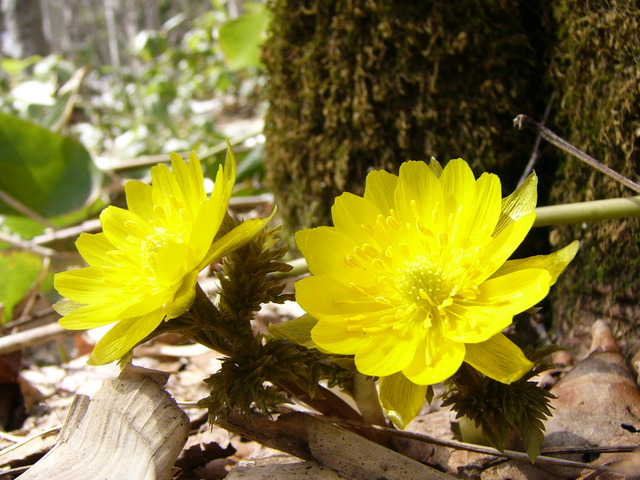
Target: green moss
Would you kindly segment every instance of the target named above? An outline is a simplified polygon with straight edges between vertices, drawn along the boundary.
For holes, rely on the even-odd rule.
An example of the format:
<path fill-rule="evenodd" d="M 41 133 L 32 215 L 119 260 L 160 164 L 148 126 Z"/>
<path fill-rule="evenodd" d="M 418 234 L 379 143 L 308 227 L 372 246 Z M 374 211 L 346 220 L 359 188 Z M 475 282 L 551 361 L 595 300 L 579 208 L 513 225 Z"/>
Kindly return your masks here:
<path fill-rule="evenodd" d="M 633 180 L 638 181 L 640 134 L 640 9 L 634 1 L 585 2 L 578 0 L 564 0 L 555 3 L 554 17 L 558 27 L 556 45 L 550 69 L 550 80 L 560 93 L 559 110 L 555 129 L 572 143 Z M 559 245 L 578 237 L 582 242 L 580 253 L 558 283 L 554 297 L 556 328 L 564 342 L 575 346 L 595 318 L 609 319 L 620 338 L 634 339 L 626 348 L 637 348 L 640 329 L 637 325 L 640 260 L 640 219 L 627 219 L 560 228 L 556 232 Z M 574 158 L 565 157 L 550 197 L 555 204 L 632 195 L 631 191 Z"/>
<path fill-rule="evenodd" d="M 506 192 L 513 188 L 529 157 L 533 138 L 513 131 L 512 118 L 518 113 L 540 114 L 546 102 L 546 93 L 539 87 L 544 69 L 540 13 L 546 2 L 521 2 L 510 0 L 443 2 L 432 1 L 410 2 L 396 1 L 380 2 L 370 0 L 298 1 L 275 0 L 271 5 L 274 16 L 271 38 L 265 44 L 264 59 L 270 75 L 269 92 L 270 109 L 266 121 L 268 177 L 289 230 L 330 222 L 329 210 L 334 198 L 344 190 L 360 193 L 368 170 L 375 168 L 394 170 L 405 160 L 437 158 L 443 161 L 463 156 L 478 172 L 489 170 L 503 174 Z"/>

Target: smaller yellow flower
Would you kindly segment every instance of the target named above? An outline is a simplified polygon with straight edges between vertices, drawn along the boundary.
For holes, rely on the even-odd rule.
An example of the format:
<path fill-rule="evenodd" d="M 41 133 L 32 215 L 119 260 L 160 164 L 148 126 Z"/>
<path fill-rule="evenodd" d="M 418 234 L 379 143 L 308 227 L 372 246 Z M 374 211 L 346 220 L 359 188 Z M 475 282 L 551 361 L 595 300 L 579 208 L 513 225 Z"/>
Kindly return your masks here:
<path fill-rule="evenodd" d="M 318 349 L 335 354 L 354 355 L 357 369 L 367 375 L 380 377 L 380 394 L 383 405 L 396 424 L 403 425 L 423 402 L 427 386 L 443 381 L 453 375 L 464 361 L 488 376 L 506 384 L 517 380 L 533 366 L 519 349 L 500 332 L 512 323 L 513 316 L 533 306 L 546 296 L 550 287 L 577 251 L 577 241 L 554 254 L 518 260 L 507 260 L 531 229 L 535 216 L 537 178 L 533 175 L 511 196 L 501 199 L 501 182 L 496 175 L 484 174 L 476 180 L 467 162 L 459 159 L 450 161 L 444 169 L 436 162 L 407 162 L 402 165 L 398 176 L 382 171 L 371 172 L 367 177 L 364 197 L 346 193 L 337 198 L 332 209 L 334 227 L 321 227 L 298 232 L 295 239 L 313 275 L 296 282 L 296 297 L 302 308 L 318 321 L 311 331 L 311 337 Z"/>
<path fill-rule="evenodd" d="M 55 275 L 54 284 L 59 293 L 70 300 L 58 302 L 55 307 L 64 317 L 58 322 L 65 329 L 87 329 L 115 323 L 114 327 L 98 342 L 89 361 L 90 365 L 104 364 L 120 359 L 163 322 L 179 316 L 188 310 L 194 301 L 196 280 L 199 272 L 211 262 L 245 244 L 261 231 L 269 219 L 246 221 L 220 238 L 214 240 L 225 215 L 235 181 L 236 167 L 235 157 L 229 146 L 224 167 L 220 165 L 210 199 L 206 196 L 202 167 L 194 152 L 186 163 L 178 154 L 171 154 L 172 171 L 161 163 L 151 169 L 152 186 L 136 180 L 124 185 L 128 210 L 112 206 L 106 208 L 100 216 L 103 232 L 96 234 L 82 234 L 75 245 L 89 267 L 63 272 Z"/>

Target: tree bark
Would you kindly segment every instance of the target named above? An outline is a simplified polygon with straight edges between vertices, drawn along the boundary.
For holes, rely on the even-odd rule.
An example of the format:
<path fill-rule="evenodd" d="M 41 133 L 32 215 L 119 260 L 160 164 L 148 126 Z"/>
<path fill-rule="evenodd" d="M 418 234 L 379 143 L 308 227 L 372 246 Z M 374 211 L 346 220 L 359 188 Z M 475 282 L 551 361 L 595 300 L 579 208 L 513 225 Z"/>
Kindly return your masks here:
<path fill-rule="evenodd" d="M 374 167 L 395 170 L 404 160 L 436 157 L 442 162 L 463 156 L 479 173 L 488 170 L 503 174 L 505 190 L 512 189 L 528 161 L 532 140 L 513 131 L 512 120 L 518 112 L 540 117 L 547 102 L 547 90 L 540 87 L 544 67 L 539 58 L 544 50 L 544 37 L 541 33 L 540 3 L 507 0 L 446 2 L 440 1 L 407 2 L 399 0 L 379 2 L 369 0 L 297 1 L 276 0 L 271 4 L 274 16 L 271 38 L 265 42 L 264 58 L 269 74 L 269 104 L 265 129 L 269 181 L 278 198 L 278 202 L 289 231 L 329 221 L 329 209 L 335 196 L 345 190 L 361 192 L 366 173 Z"/>
<path fill-rule="evenodd" d="M 636 182 L 640 177 L 640 18 L 640 5 L 632 0 L 605 2 L 583 2 L 579 0 L 563 0 L 555 3 L 553 12 L 558 34 L 549 77 L 560 93 L 559 112 L 556 118 L 557 132 L 581 149 Z M 560 343 L 579 350 L 582 345 L 589 345 L 590 326 L 598 319 L 604 319 L 611 325 L 618 342 L 626 354 L 634 354 L 640 347 L 640 278 L 640 218 L 629 218 L 554 228 L 551 235 L 552 242 L 561 246 L 574 239 L 581 240 L 581 247 L 577 257 L 561 277 L 553 293 L 554 325 Z M 572 157 L 563 156 L 551 194 L 552 203 L 567 203 L 635 195 L 632 191 Z"/>
<path fill-rule="evenodd" d="M 49 46 L 45 38 L 43 27 L 43 21 L 40 0 L 2 0 L 2 9 L 4 29 L 3 53 L 14 58 L 24 58 L 34 54 L 43 55 L 47 55 L 50 51 Z"/>

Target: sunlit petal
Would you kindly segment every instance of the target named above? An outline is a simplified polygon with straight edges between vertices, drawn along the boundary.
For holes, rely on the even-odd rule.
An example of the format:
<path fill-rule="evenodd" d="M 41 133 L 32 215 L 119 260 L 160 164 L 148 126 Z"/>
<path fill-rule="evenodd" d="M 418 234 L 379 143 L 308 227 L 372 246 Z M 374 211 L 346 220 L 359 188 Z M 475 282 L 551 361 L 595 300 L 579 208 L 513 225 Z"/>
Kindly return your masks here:
<path fill-rule="evenodd" d="M 401 372 L 392 375 L 379 378 L 379 396 L 381 405 L 388 418 L 399 428 L 405 428 L 408 424 L 420 411 L 424 404 L 428 387 L 425 385 L 417 385 L 406 378 Z"/>
<path fill-rule="evenodd" d="M 537 176 L 533 172 L 527 178 L 513 193 L 502 200 L 502 211 L 493 236 L 497 235 L 512 222 L 535 211 L 537 199 Z"/>
<path fill-rule="evenodd" d="M 402 370 L 412 361 L 417 347 L 418 339 L 410 334 L 406 333 L 403 335 L 386 335 L 384 334 L 373 336 L 358 350 L 355 356 L 355 363 L 358 370 L 366 375 L 379 376 L 391 375 Z"/>
<path fill-rule="evenodd" d="M 311 331 L 311 337 L 313 341 L 320 349 L 337 354 L 353 355 L 368 342 L 370 336 L 361 330 L 353 331 L 349 329 L 348 319 L 341 315 L 334 316 L 326 316 L 313 327 Z"/>
<path fill-rule="evenodd" d="M 109 363 L 117 360 L 126 354 L 138 343 L 150 334 L 161 322 L 164 315 L 162 311 L 156 311 L 144 316 L 124 319 L 120 321 L 99 340 L 94 349 L 88 363 L 92 365 L 99 365 Z"/>
<path fill-rule="evenodd" d="M 127 201 L 127 208 L 141 218 L 148 222 L 156 216 L 153 209 L 153 205 L 152 194 L 153 188 L 152 186 L 136 180 L 133 180 L 126 183 L 124 188 Z"/>
<path fill-rule="evenodd" d="M 579 246 L 579 242 L 575 241 L 559 250 L 548 255 L 538 255 L 522 259 L 508 260 L 494 273 L 492 277 L 496 277 L 514 272 L 519 270 L 533 268 L 543 269 L 549 272 L 551 276 L 551 286 L 555 283 L 560 274 L 573 259 L 577 253 Z"/>
<path fill-rule="evenodd" d="M 389 212 L 394 206 L 394 194 L 398 180 L 397 176 L 382 170 L 378 170 L 368 173 L 366 180 L 366 185 L 364 194 L 364 198 L 376 206 L 380 212 L 385 213 Z"/>
<path fill-rule="evenodd" d="M 430 332 L 417 348 L 413 361 L 402 371 L 409 380 L 419 385 L 429 385 L 441 382 L 452 376 L 458 369 L 462 363 L 465 355 L 465 344 L 448 340 L 440 336 L 438 332 Z"/>
<path fill-rule="evenodd" d="M 330 274 L 343 270 L 345 267 L 349 268 L 350 278 L 358 284 L 363 286 L 371 283 L 371 272 L 367 271 L 368 264 L 361 259 L 355 259 L 354 251 L 357 245 L 351 238 L 333 228 L 327 227 L 319 227 L 311 229 L 306 229 L 296 233 L 296 244 L 306 260 L 310 271 L 313 275 Z M 332 249 L 318 248 L 321 246 L 331 245 Z"/>
<path fill-rule="evenodd" d="M 364 198 L 348 193 L 346 193 L 337 198 L 332 208 L 332 215 L 334 224 L 338 230 L 346 233 L 355 241 L 359 244 L 368 243 L 378 244 L 378 239 L 372 234 L 377 218 L 381 213 L 375 204 Z"/>
<path fill-rule="evenodd" d="M 518 380 L 533 367 L 533 363 L 527 359 L 519 348 L 502 334 L 498 334 L 484 342 L 475 344 L 470 344 L 466 346 L 466 353 L 464 361 L 472 366 L 477 370 L 494 379 L 503 383 L 508 384 Z"/>
<path fill-rule="evenodd" d="M 422 221 L 433 226 L 435 231 L 439 231 L 443 229 L 447 219 L 437 213 L 444 208 L 445 201 L 442 183 L 428 166 L 423 162 L 410 161 L 403 164 L 400 168 L 400 174 L 394 198 L 396 210 L 401 223 L 410 222 L 415 223 L 417 216 Z"/>

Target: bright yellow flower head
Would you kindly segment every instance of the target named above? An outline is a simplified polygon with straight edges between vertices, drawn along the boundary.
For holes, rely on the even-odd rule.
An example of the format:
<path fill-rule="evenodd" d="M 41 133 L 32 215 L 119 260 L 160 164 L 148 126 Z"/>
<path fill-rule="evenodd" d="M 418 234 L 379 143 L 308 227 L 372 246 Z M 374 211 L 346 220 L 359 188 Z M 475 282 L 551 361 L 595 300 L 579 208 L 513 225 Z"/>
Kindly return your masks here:
<path fill-rule="evenodd" d="M 59 293 L 71 301 L 60 302 L 55 306 L 65 316 L 59 320 L 61 326 L 68 329 L 87 329 L 118 322 L 97 344 L 89 361 L 92 365 L 108 363 L 124 356 L 162 322 L 180 316 L 188 310 L 194 301 L 196 280 L 199 272 L 213 261 L 246 243 L 261 231 L 267 220 L 251 220 L 243 223 L 221 238 L 214 240 L 225 215 L 235 180 L 236 165 L 233 153 L 228 149 L 225 165 L 218 170 L 212 194 L 207 199 L 201 165 L 194 152 L 187 163 L 177 154 L 171 154 L 172 172 L 163 163 L 151 168 L 152 186 L 135 180 L 124 185 L 128 210 L 112 206 L 106 208 L 100 216 L 103 232 L 96 234 L 82 234 L 75 245 L 89 267 L 60 273 L 55 276 L 54 284 Z"/>
<path fill-rule="evenodd" d="M 531 307 L 544 298 L 560 273 L 577 252 L 577 241 L 554 254 L 519 260 L 507 260 L 528 233 L 535 219 L 536 179 L 534 174 L 511 196 L 501 199 L 501 183 L 496 175 L 484 174 L 476 180 L 466 161 L 451 160 L 444 169 L 434 160 L 430 164 L 412 161 L 402 165 L 398 176 L 382 171 L 373 171 L 368 175 L 363 198 L 346 192 L 337 198 L 332 209 L 334 227 L 321 227 L 298 232 L 296 239 L 313 275 L 296 283 L 297 301 L 317 322 L 311 333 L 313 342 L 322 350 L 337 354 L 355 355 L 356 369 L 367 375 L 382 377 L 381 394 L 383 404 L 405 402 L 396 397 L 416 391 L 424 397 L 424 389 L 414 387 L 438 383 L 452 376 L 464 360 L 491 378 L 507 383 L 518 379 L 532 367 L 519 349 L 501 334 L 515 315 Z"/>

